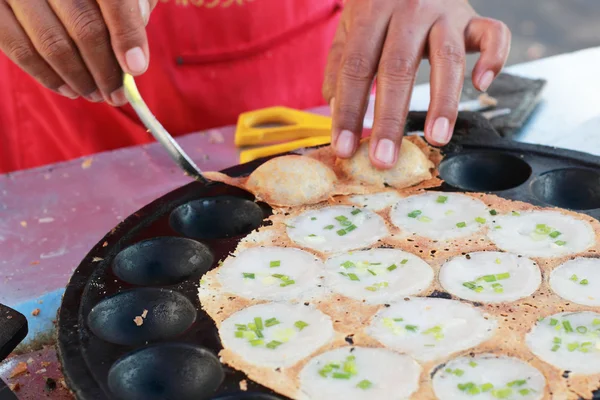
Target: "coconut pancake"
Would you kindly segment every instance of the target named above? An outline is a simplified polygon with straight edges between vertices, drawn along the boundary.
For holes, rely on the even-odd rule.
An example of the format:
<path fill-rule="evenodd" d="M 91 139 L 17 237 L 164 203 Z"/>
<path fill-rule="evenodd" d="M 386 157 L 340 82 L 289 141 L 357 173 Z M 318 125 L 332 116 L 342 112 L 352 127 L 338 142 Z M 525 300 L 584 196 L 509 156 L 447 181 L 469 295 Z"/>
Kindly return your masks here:
<path fill-rule="evenodd" d="M 387 191 L 379 193 L 363 195 L 356 195 L 349 197 L 349 201 L 354 204 L 360 207 L 364 207 L 369 209 L 373 211 L 381 211 L 397 203 L 401 198 L 397 191 Z"/>
<path fill-rule="evenodd" d="M 546 380 L 540 371 L 523 361 L 516 358 L 500 356 L 489 354 L 482 354 L 472 357 L 461 357 L 451 361 L 437 371 L 433 379 L 433 388 L 436 395 L 440 400 L 463 400 L 476 398 L 481 399 L 511 399 L 538 400 L 543 398 L 546 393 Z"/>
<path fill-rule="evenodd" d="M 418 389 L 421 367 L 411 358 L 386 349 L 345 346 L 322 354 L 310 360 L 304 367 L 300 373 L 300 388 L 299 399 L 340 399 L 349 400 L 372 399 L 381 399 L 398 400 L 407 399 Z M 381 366 L 393 366 L 393 368 L 381 368 Z"/>
<path fill-rule="evenodd" d="M 464 299 L 479 302 L 498 303 L 514 301 L 529 296 L 535 292 L 541 283 L 541 276 L 540 271 L 535 262 L 527 258 L 508 253 L 496 252 L 476 252 L 454 258 L 442 266 L 439 276 L 440 284 L 450 293 Z"/>
<path fill-rule="evenodd" d="M 589 306 L 600 306 L 600 260 L 596 258 L 576 258 L 576 259 L 568 261 L 552 271 L 549 282 L 552 290 L 564 299 L 579 304 Z"/>

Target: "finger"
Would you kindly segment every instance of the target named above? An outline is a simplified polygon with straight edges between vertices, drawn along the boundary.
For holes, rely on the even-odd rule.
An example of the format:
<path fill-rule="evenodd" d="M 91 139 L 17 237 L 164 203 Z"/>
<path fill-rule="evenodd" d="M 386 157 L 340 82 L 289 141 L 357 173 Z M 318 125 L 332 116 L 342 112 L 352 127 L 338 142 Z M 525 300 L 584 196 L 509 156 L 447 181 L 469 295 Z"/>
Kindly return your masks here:
<path fill-rule="evenodd" d="M 355 19 L 350 23 L 347 36 L 347 40 L 339 69 L 333 115 L 333 139 L 334 149 L 338 157 L 348 158 L 355 154 L 362 131 L 363 120 L 368 102 L 369 93 L 371 89 L 385 38 L 389 19 L 385 16 L 392 15 L 384 10 L 375 10 L 370 2 L 358 2 L 359 6 L 355 12 Z"/>
<path fill-rule="evenodd" d="M 413 24 L 399 14 L 395 14 L 391 20 L 386 40 L 379 64 L 377 76 L 377 91 L 374 122 L 370 146 L 370 158 L 373 165 L 378 168 L 385 169 L 393 167 L 396 163 L 404 131 L 404 127 L 416 74 L 425 46 L 429 24 Z"/>
<path fill-rule="evenodd" d="M 141 12 L 139 0 L 97 0 L 101 11 L 109 31 L 113 50 L 123 70 L 131 75 L 136 76 L 143 74 L 148 69 L 149 55 L 149 50 L 144 20 Z"/>
<path fill-rule="evenodd" d="M 51 6 L 76 45 L 81 56 L 88 68 L 100 92 L 100 97 L 105 99 L 112 105 L 119 106 L 126 103 L 124 96 L 119 96 L 119 89 L 122 85 L 122 71 L 111 46 L 110 36 L 102 14 L 96 2 L 92 1 L 70 0 L 48 0 Z"/>
<path fill-rule="evenodd" d="M 9 6 L 4 2 L 0 2 L 0 49 L 3 53 L 23 70 L 35 79 L 41 84 L 49 89 L 57 92 L 68 98 L 77 98 L 78 94 L 69 86 L 63 80 L 48 64 L 38 53 L 17 20 Z"/>
<path fill-rule="evenodd" d="M 327 103 L 331 105 L 336 92 L 337 80 L 337 73 L 339 69 L 343 55 L 344 47 L 346 40 L 346 28 L 343 19 L 338 26 L 329 52 L 326 64 L 324 80 L 322 91 L 323 96 Z"/>
<path fill-rule="evenodd" d="M 425 136 L 428 142 L 433 145 L 440 146 L 447 144 L 450 140 L 456 120 L 461 92 L 464 80 L 465 60 L 465 48 L 462 33 L 450 27 L 448 21 L 441 19 L 432 27 L 429 37 L 429 58 L 431 66 L 430 85 L 430 103 L 425 126 Z"/>
<path fill-rule="evenodd" d="M 480 51 L 481 55 L 473 70 L 472 79 L 474 86 L 480 91 L 485 92 L 502 69 L 509 55 L 511 39 L 511 33 L 507 26 L 503 23 L 496 20 L 478 17 L 471 20 L 465 32 L 465 41 L 468 51 Z"/>
<path fill-rule="evenodd" d="M 8 2 L 15 16 L 30 39 L 34 47 L 41 56 L 68 85 L 77 93 L 92 101 L 101 101 L 102 97 L 97 92 L 97 88 L 93 78 L 88 70 L 75 45 L 47 2 L 42 2 L 35 0 L 12 0 Z"/>

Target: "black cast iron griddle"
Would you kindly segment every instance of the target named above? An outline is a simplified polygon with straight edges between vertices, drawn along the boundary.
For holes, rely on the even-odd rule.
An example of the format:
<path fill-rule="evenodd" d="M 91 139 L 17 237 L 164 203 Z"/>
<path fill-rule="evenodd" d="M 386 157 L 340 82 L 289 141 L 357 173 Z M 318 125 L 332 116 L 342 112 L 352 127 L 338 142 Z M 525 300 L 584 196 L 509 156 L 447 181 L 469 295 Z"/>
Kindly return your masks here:
<path fill-rule="evenodd" d="M 195 182 L 174 191 L 148 205 L 125 220 L 92 249 L 74 273 L 66 290 L 58 319 L 58 351 L 67 383 L 79 399 L 169 400 L 232 399 L 274 400 L 283 398 L 264 387 L 248 380 L 248 392 L 241 392 L 239 385 L 246 375 L 220 364 L 217 355 L 221 346 L 214 323 L 201 309 L 197 295 L 199 278 L 232 251 L 243 236 L 261 225 L 271 211 L 266 204 L 256 203 L 246 192 L 218 183 L 205 186 Z M 537 205 L 569 208 L 600 218 L 600 159 L 590 155 L 551 148 L 517 143 L 500 138 L 487 121 L 474 113 L 460 113 L 453 142 L 444 149 L 446 156 L 440 167 L 440 174 L 446 183 L 437 190 L 492 192 L 504 198 L 526 201 Z M 249 174 L 266 160 L 257 161 L 223 171 L 233 177 Z M 410 113 L 406 130 L 422 130 L 426 113 Z M 145 309 L 149 312 L 140 327 L 133 323 L 134 318 L 143 314 Z"/>

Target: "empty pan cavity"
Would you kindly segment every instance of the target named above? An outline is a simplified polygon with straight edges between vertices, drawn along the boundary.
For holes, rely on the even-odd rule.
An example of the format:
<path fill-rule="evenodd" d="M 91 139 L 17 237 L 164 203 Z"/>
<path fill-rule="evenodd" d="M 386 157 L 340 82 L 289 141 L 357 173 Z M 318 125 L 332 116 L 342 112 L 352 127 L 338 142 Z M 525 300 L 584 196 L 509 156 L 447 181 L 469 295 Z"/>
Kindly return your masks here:
<path fill-rule="evenodd" d="M 114 344 L 125 345 L 138 345 L 153 341 L 173 339 L 187 330 L 196 320 L 197 311 L 192 303 L 180 293 L 165 289 L 141 288 L 120 293 L 105 299 L 92 308 L 87 319 L 88 325 L 92 332 L 101 339 Z"/>
<path fill-rule="evenodd" d="M 196 200 L 180 206 L 171 213 L 170 222 L 172 228 L 183 235 L 198 239 L 221 239 L 246 234 L 260 226 L 265 216 L 260 206 L 254 202 L 246 199 L 232 196 L 219 196 Z"/>
<path fill-rule="evenodd" d="M 587 210 L 600 208 L 600 172 L 594 170 L 579 168 L 565 168 L 546 172 L 535 179 L 531 185 L 531 191 L 537 198 L 547 204 L 563 208 L 578 210 Z"/>
<path fill-rule="evenodd" d="M 173 237 L 159 237 L 137 243 L 120 252 L 115 259 L 113 265 L 113 271 L 121 279 L 131 284 L 148 286 L 157 285 L 169 285 L 179 283 L 185 280 L 201 276 L 211 268 L 214 258 L 209 248 L 198 242 L 190 239 Z"/>
<path fill-rule="evenodd" d="M 511 189 L 521 185 L 528 180 L 532 172 L 530 165 L 522 159 L 509 154 L 495 152 L 482 151 L 455 155 L 444 160 L 439 168 L 441 178 L 450 186 L 467 191 L 482 192 L 491 192 Z"/>
<path fill-rule="evenodd" d="M 201 400 L 211 398 L 224 379 L 224 373 L 217 357 L 210 351 L 202 347 L 188 344 L 169 343 L 152 346 L 131 353 L 118 360 L 111 368 L 108 375 L 108 385 L 111 392 L 117 399 L 130 400 L 157 400 L 161 399 L 194 400 Z"/>

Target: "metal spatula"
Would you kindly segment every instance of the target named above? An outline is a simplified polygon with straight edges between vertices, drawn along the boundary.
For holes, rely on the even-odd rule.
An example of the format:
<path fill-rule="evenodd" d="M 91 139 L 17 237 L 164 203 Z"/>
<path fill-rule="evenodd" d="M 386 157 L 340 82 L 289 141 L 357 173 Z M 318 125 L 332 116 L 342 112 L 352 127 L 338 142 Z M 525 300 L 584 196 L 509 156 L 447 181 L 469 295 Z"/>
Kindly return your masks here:
<path fill-rule="evenodd" d="M 191 177 L 205 184 L 211 182 L 204 177 L 200 169 L 184 151 L 164 127 L 160 123 L 152 113 L 142 98 L 137 87 L 133 76 L 124 73 L 124 88 L 125 94 L 131 105 L 145 126 L 152 134 L 155 138 L 167 151 L 170 156 L 179 166 L 183 170 Z"/>

